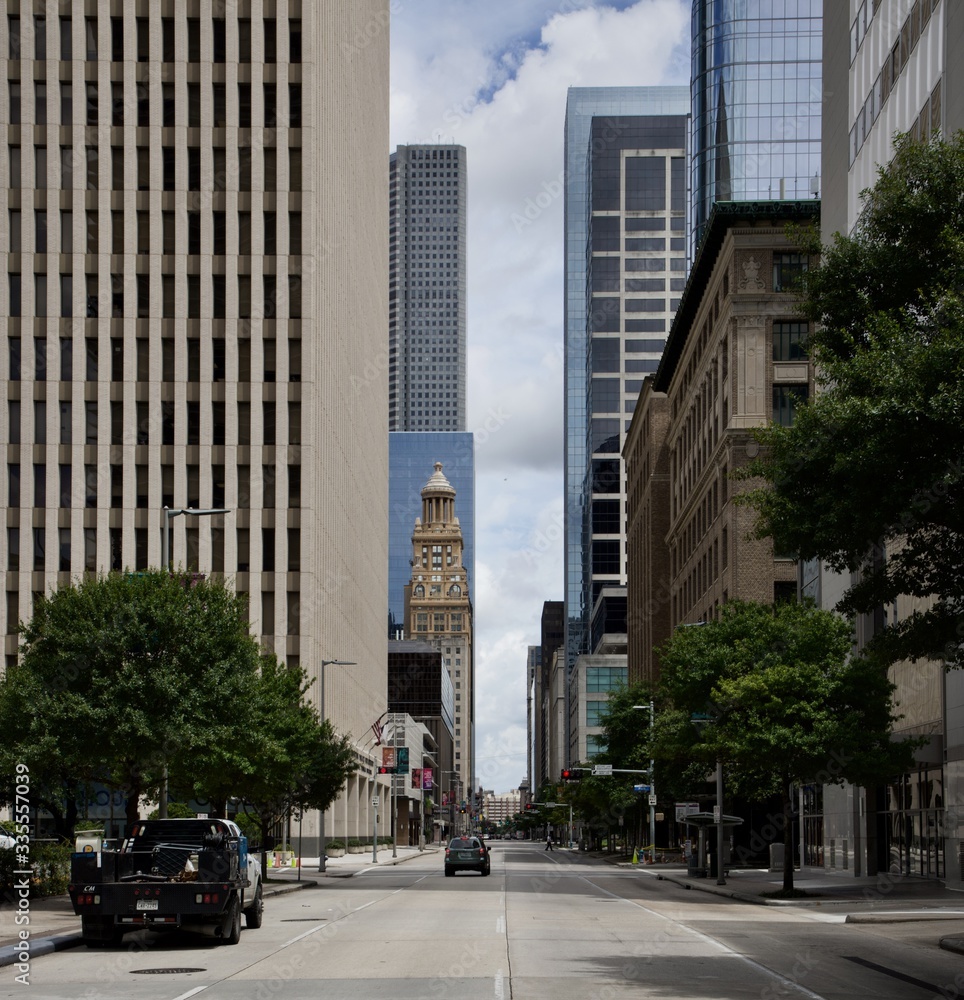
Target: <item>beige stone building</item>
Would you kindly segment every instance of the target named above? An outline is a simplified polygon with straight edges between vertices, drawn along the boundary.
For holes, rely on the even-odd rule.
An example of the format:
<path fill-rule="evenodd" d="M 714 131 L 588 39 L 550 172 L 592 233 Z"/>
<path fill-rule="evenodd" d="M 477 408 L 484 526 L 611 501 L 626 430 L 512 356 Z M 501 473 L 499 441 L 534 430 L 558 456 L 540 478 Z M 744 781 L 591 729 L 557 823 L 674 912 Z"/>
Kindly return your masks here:
<path fill-rule="evenodd" d="M 323 659 L 354 663 L 327 667 L 325 708 L 338 730 L 362 737 L 386 706 L 387 378 L 372 361 L 384 353 L 387 307 L 388 1 L 269 0 L 62 0 L 58 4 L 7 3 L 0 27 L 0 210 L 6 226 L 0 239 L 0 335 L 7 377 L 0 383 L 0 440 L 6 452 L 7 518 L 0 545 L 7 597 L 0 605 L 7 666 L 17 658 L 17 620 L 29 618 L 35 596 L 88 574 L 161 565 L 163 508 L 227 508 L 226 516 L 170 518 L 173 564 L 226 578 L 249 597 L 252 627 L 265 646 L 317 676 Z M 357 748 L 363 768 L 332 812 L 328 833 L 370 829 L 371 767 L 363 739 Z M 305 820 L 306 854 L 318 830 Z"/>
<path fill-rule="evenodd" d="M 773 551 L 770 541 L 751 539 L 754 512 L 731 501 L 745 486 L 730 477 L 757 452 L 752 430 L 771 421 L 791 422 L 796 404 L 813 393 L 813 371 L 801 347 L 808 329 L 797 309 L 793 283 L 807 262 L 787 239 L 786 223 L 805 223 L 818 218 L 818 202 L 777 202 L 761 204 L 721 203 L 715 207 L 675 318 L 660 368 L 648 384 L 635 410 L 624 452 L 628 466 L 629 558 L 627 611 L 631 677 L 644 679 L 658 676 L 653 646 L 663 643 L 678 624 L 705 621 L 717 615 L 722 604 L 735 598 L 768 602 L 796 596 L 797 570 L 794 559 Z"/>
<path fill-rule="evenodd" d="M 436 462 L 434 472 L 421 491 L 422 515 L 416 519 L 412 537 L 412 579 L 405 589 L 405 626 L 407 639 L 432 641 L 441 648 L 443 663 L 451 678 L 455 701 L 455 743 L 453 767 L 465 796 L 472 790 L 472 756 L 474 716 L 472 693 L 473 688 L 472 608 L 463 557 L 463 538 L 455 507 L 456 491 L 442 473 L 442 462 Z"/>

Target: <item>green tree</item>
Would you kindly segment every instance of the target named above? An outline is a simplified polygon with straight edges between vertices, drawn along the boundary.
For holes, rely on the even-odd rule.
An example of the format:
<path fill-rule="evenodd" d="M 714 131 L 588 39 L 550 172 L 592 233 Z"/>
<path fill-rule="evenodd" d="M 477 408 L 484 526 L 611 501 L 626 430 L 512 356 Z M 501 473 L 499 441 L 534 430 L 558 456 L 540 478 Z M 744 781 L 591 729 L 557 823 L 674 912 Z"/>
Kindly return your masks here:
<path fill-rule="evenodd" d="M 270 829 L 291 811 L 328 809 L 356 767 L 350 737 L 337 735 L 329 720 L 321 721 L 316 708 L 307 698 L 312 682 L 301 667 L 280 663 L 273 654 L 262 657 L 260 673 L 252 681 L 247 694 L 252 708 L 252 724 L 241 743 L 240 751 L 230 757 L 223 753 L 207 758 L 203 768 L 194 774 L 193 794 L 214 797 L 229 794 L 237 796 L 250 806 L 258 818 L 263 852 Z"/>
<path fill-rule="evenodd" d="M 807 346 L 817 366 L 820 390 L 809 404 L 799 408 L 793 427 L 771 427 L 758 434 L 765 447 L 744 474 L 764 477 L 764 487 L 748 491 L 743 499 L 757 508 L 759 536 L 772 536 L 776 549 L 823 560 L 833 569 L 859 573 L 838 607 L 845 614 L 869 612 L 904 595 L 920 599 L 923 607 L 883 630 L 872 643 L 876 653 L 890 663 L 905 658 L 943 660 L 947 666 L 964 666 L 961 614 L 964 603 L 964 156 L 964 132 L 948 141 L 897 139 L 894 158 L 863 197 L 863 211 L 851 236 L 837 235 L 823 248 L 814 232 L 801 240 L 819 262 L 804 277 L 804 305 L 814 327 Z"/>
<path fill-rule="evenodd" d="M 56 798 L 75 802 L 81 784 L 97 782 L 126 793 L 128 822 L 137 819 L 139 797 L 158 791 L 163 768 L 176 759 L 178 748 L 186 745 L 209 750 L 223 730 L 244 731 L 246 710 L 245 685 L 258 674 L 258 647 L 249 633 L 245 603 L 218 581 L 188 582 L 168 573 L 150 572 L 141 574 L 115 574 L 64 587 L 37 602 L 33 618 L 23 627 L 20 663 L 9 669 L 0 687 L 0 728 L 5 734 L 2 756 L 28 763 L 37 787 L 45 789 L 48 809 Z"/>
<path fill-rule="evenodd" d="M 684 741 L 689 759 L 701 763 L 704 774 L 719 761 L 744 795 L 760 799 L 779 793 L 783 802 L 784 844 L 784 890 L 793 890 L 792 813 L 791 784 L 815 782 L 873 785 L 903 771 L 912 761 L 916 741 L 892 742 L 890 734 L 895 718 L 886 666 L 873 658 L 852 658 L 852 627 L 836 614 L 804 604 L 784 603 L 773 606 L 734 600 L 723 607 L 720 618 L 697 628 L 679 628 L 661 651 L 661 684 L 674 709 L 662 733 L 665 755 L 677 756 Z M 694 726 L 694 716 L 706 721 Z"/>

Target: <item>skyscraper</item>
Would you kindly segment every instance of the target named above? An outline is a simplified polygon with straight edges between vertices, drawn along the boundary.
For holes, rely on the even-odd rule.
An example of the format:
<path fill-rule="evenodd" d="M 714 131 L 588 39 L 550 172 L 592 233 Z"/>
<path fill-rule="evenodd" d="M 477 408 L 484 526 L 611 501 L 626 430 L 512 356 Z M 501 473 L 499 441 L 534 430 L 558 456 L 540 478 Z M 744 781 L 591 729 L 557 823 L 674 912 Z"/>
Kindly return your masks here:
<path fill-rule="evenodd" d="M 436 461 L 434 471 L 421 490 L 421 516 L 415 518 L 411 539 L 411 577 L 405 591 L 405 639 L 428 640 L 440 647 L 443 667 L 447 670 L 455 692 L 455 722 L 454 767 L 465 790 L 474 789 L 472 767 L 474 716 L 473 691 L 473 621 L 470 589 L 463 558 L 463 539 L 459 517 L 456 513 L 456 491 L 443 473 L 443 463 Z"/>
<path fill-rule="evenodd" d="M 400 146 L 390 158 L 389 357 L 389 429 L 393 431 L 462 431 L 466 430 L 466 150 L 458 145 Z"/>
<path fill-rule="evenodd" d="M 822 88 L 821 52 L 822 0 L 742 0 L 693 0 L 691 25 L 692 157 L 691 255 L 702 236 L 714 202 L 797 199 L 807 199 L 819 192 Z"/>
<path fill-rule="evenodd" d="M 850 233 L 862 210 L 861 191 L 874 184 L 878 168 L 892 160 L 896 131 L 925 140 L 939 130 L 946 137 L 964 127 L 964 64 L 958 59 L 964 37 L 964 5 L 937 1 L 909 4 L 893 0 L 854 0 L 840 4 L 827 1 L 824 6 L 824 80 L 837 99 L 827 104 L 823 125 L 823 186 L 822 231 L 826 241 L 836 232 Z M 923 735 L 927 738 L 910 770 L 876 792 L 851 786 L 819 785 L 813 811 L 819 815 L 828 865 L 851 869 L 856 875 L 884 872 L 946 879 L 949 885 L 964 878 L 964 829 L 958 819 L 964 806 L 964 680 L 959 670 L 946 671 L 939 661 L 921 659 L 896 663 L 889 670 L 902 716 L 895 729 L 900 736 Z M 814 561 L 803 565 L 803 592 L 824 607 L 834 607 L 858 577 Z M 886 625 L 928 611 L 925 601 L 904 595 L 877 613 L 857 616 L 857 643 L 862 646 Z M 895 549 L 882 544 L 873 557 L 886 560 Z"/>
<path fill-rule="evenodd" d="M 686 170 L 689 93 L 685 87 L 653 88 L 571 88 L 566 111 L 565 291 L 565 427 L 566 449 L 565 497 L 566 645 L 570 668 L 578 655 L 589 652 L 591 608 L 604 586 L 625 584 L 625 479 L 621 454 L 625 433 L 646 373 L 656 372 L 680 293 L 685 285 Z"/>
<path fill-rule="evenodd" d="M 0 66 L 7 94 L 0 113 L 0 167 L 9 227 L 0 247 L 0 335 L 7 376 L 0 384 L 0 435 L 6 451 L 7 529 L 0 539 L 0 561 L 6 570 L 6 600 L 0 604 L 7 666 L 17 659 L 17 619 L 29 619 L 36 596 L 85 575 L 160 566 L 166 508 L 228 508 L 220 518 L 181 516 L 171 519 L 173 564 L 231 578 L 248 597 L 253 629 L 265 647 L 316 675 L 323 658 L 357 662 L 327 669 L 326 711 L 339 731 L 365 734 L 386 694 L 385 573 L 387 470 L 387 377 L 365 367 L 383 348 L 388 315 L 384 153 L 388 136 L 388 0 L 330 4 L 127 3 L 64 0 L 53 7 L 19 6 L 0 22 Z M 360 748 L 360 767 L 328 827 L 329 834 L 368 830 L 373 775 Z M 318 846 L 308 818 L 303 828 L 305 853 Z M 365 38 L 364 48 L 344 47 L 352 38 Z M 373 392 L 354 391 L 365 377 Z"/>

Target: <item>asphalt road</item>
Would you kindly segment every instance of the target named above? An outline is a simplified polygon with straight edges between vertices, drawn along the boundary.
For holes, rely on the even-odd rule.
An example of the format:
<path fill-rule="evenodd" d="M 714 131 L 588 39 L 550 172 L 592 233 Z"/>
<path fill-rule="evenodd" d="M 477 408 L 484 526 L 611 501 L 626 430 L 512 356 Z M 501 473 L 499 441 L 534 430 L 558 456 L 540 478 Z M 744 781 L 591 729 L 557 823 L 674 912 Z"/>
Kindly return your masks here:
<path fill-rule="evenodd" d="M 262 929 L 242 931 L 241 944 L 231 948 L 205 938 L 137 933 L 112 952 L 78 948 L 38 958 L 32 964 L 28 989 L 15 982 L 13 967 L 0 969 L 0 997 L 117 1000 L 287 1000 L 457 998 L 461 1000 L 615 1000 L 650 996 L 670 1000 L 770 1000 L 801 997 L 822 1000 L 898 1000 L 964 996 L 964 959 L 937 947 L 938 932 L 925 924 L 844 924 L 845 912 L 764 908 L 685 889 L 635 870 L 620 869 L 568 852 L 546 853 L 540 844 L 495 843 L 490 877 L 467 873 L 444 879 L 441 853 L 425 854 L 398 866 L 365 870 L 349 878 L 324 879 L 317 887 L 269 899 Z"/>

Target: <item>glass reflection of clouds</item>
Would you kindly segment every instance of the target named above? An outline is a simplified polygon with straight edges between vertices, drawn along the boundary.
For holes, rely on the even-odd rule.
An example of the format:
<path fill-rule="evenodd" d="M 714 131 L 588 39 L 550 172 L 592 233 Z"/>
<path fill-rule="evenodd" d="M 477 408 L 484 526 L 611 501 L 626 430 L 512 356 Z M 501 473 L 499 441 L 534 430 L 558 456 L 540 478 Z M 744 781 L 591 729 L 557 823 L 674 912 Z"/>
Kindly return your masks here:
<path fill-rule="evenodd" d="M 812 198 L 814 177 L 819 187 L 822 83 L 821 51 L 822 0 L 694 0 L 692 15 L 692 87 L 693 117 L 692 172 L 693 209 L 691 222 L 694 251 L 715 201 L 733 201 Z"/>

